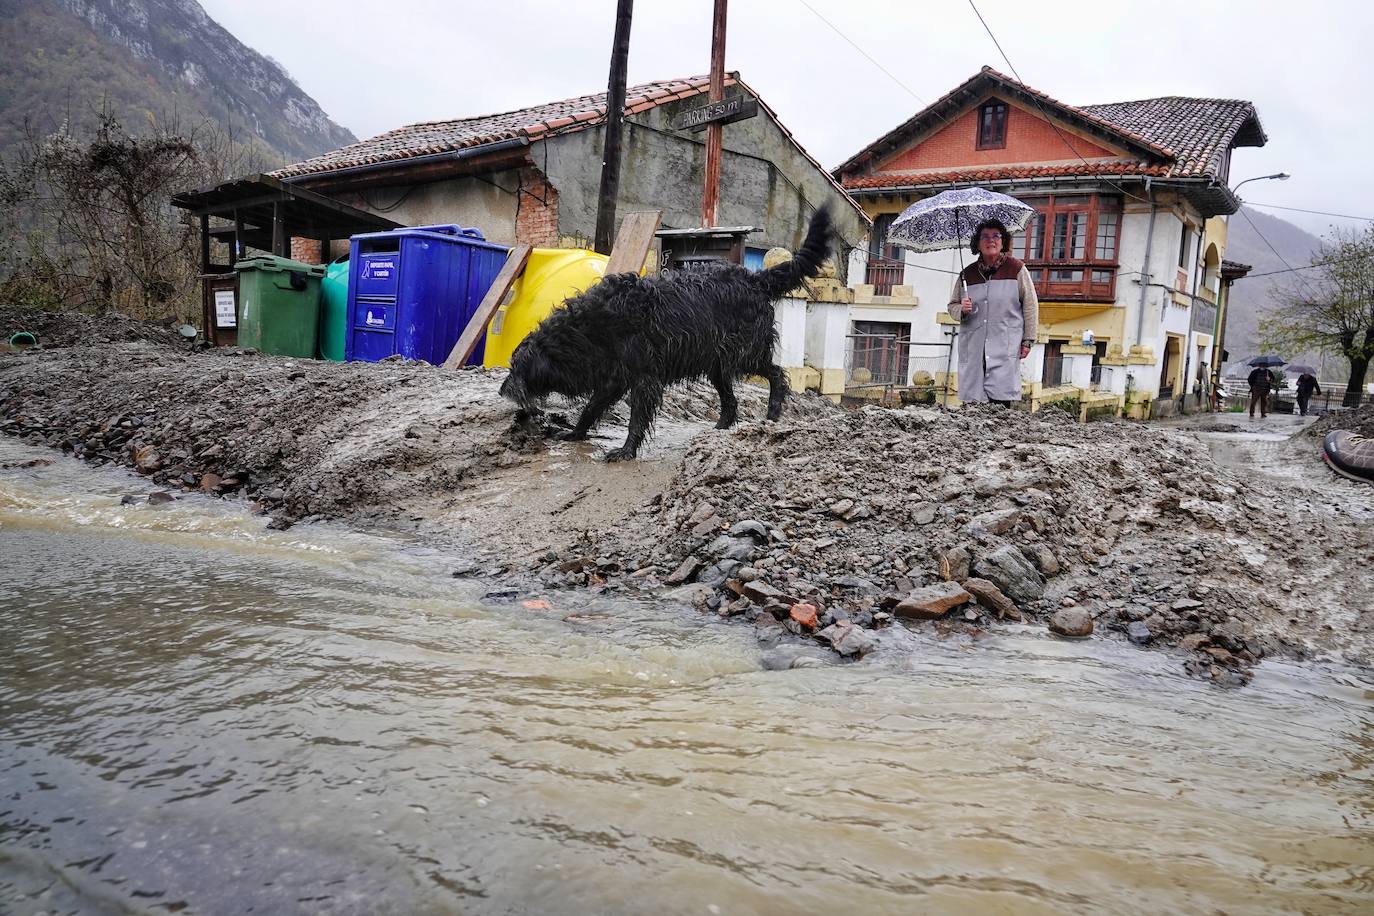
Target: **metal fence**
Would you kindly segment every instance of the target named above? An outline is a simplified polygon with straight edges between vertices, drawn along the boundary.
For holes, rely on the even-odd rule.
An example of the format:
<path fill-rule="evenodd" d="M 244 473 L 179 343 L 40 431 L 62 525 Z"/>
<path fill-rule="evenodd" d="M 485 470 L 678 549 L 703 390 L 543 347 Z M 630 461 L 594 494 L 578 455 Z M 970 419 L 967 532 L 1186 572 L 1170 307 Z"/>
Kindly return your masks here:
<path fill-rule="evenodd" d="M 890 295 L 894 286 L 904 284 L 905 261 L 874 256 L 870 256 L 865 269 L 865 282 L 874 286 L 874 295 Z"/>
<path fill-rule="evenodd" d="M 951 330 L 942 341 L 912 341 L 901 335 L 867 334 L 852 334 L 847 336 L 845 363 L 846 392 L 861 397 L 872 397 L 876 392 L 885 401 L 947 405 L 953 392 L 949 379 L 954 370 L 953 350 L 956 333 Z"/>

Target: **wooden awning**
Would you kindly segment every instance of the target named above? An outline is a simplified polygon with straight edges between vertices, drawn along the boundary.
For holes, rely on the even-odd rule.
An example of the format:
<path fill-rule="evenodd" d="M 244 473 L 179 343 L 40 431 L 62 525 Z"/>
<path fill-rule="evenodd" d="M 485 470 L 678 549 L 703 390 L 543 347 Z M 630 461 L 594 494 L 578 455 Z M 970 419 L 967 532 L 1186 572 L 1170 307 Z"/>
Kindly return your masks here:
<path fill-rule="evenodd" d="M 317 192 L 294 186 L 269 175 L 259 174 L 231 180 L 207 189 L 183 193 L 171 197 L 172 204 L 201 218 L 203 266 L 210 273 L 208 250 L 210 239 L 238 243 L 231 248 L 237 252 L 250 247 L 284 256 L 290 253 L 290 238 L 295 237 L 325 241 L 347 238 L 359 233 L 391 230 L 402 226 L 392 220 L 348 205 Z M 226 220 L 228 225 L 211 226 L 211 218 Z"/>

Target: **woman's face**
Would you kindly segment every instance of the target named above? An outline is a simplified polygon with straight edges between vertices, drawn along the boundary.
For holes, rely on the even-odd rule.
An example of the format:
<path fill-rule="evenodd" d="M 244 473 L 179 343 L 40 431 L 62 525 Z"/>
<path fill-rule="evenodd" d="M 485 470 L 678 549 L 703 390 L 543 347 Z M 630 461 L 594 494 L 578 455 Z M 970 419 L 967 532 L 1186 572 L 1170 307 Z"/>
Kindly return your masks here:
<path fill-rule="evenodd" d="M 992 228 L 985 228 L 980 232 L 978 246 L 981 257 L 987 262 L 992 262 L 1002 253 L 1002 236 L 999 230 Z"/>

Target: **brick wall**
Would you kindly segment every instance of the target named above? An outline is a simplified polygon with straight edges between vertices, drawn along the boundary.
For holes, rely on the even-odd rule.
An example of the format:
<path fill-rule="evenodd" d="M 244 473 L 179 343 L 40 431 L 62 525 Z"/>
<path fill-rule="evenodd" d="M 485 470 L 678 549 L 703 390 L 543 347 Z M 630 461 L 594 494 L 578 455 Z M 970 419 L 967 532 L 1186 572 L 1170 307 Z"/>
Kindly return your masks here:
<path fill-rule="evenodd" d="M 1006 146 L 1001 149 L 976 150 L 978 105 L 951 121 L 949 125 L 928 136 L 914 147 L 898 153 L 880 165 L 876 171 L 905 171 L 923 169 L 958 168 L 992 164 L 1076 161 L 1079 155 L 1085 158 L 1113 157 L 1117 154 L 1078 136 L 1061 124 L 1057 133 L 1037 111 L 1028 111 L 1008 102 Z"/>
<path fill-rule="evenodd" d="M 322 255 L 320 240 L 292 237 L 290 241 L 290 258 L 308 264 L 319 264 L 324 262 Z"/>
<path fill-rule="evenodd" d="M 527 166 L 520 171 L 520 191 L 518 197 L 516 219 L 516 240 L 536 247 L 558 247 L 558 193 L 539 169 Z"/>

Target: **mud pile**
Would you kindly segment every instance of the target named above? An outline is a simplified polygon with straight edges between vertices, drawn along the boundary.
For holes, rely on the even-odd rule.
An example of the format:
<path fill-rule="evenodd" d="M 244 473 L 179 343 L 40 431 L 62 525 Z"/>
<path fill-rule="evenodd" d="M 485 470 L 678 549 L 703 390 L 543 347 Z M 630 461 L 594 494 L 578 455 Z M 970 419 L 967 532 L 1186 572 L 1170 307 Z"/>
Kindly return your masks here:
<path fill-rule="evenodd" d="M 1331 413 L 1318 419 L 1303 431 L 1306 436 L 1321 439 L 1334 430 L 1347 430 L 1364 437 L 1374 437 L 1374 402 L 1367 402 L 1358 408 Z"/>
<path fill-rule="evenodd" d="M 1292 501 L 1214 465 L 1195 437 L 1122 422 L 1080 425 L 1053 410 L 1035 414 L 991 408 L 892 410 L 874 407 L 743 426 L 732 435 L 695 441 L 663 498 L 598 541 L 575 545 L 541 568 L 547 582 L 697 584 L 676 594 L 724 616 L 740 614 L 829 642 L 842 637 L 859 652 L 865 644 L 850 628 L 883 627 L 899 616 L 986 627 L 1003 618 L 1091 617 L 1098 630 L 1119 631 L 1138 644 L 1163 644 L 1200 652 L 1202 673 L 1224 680 L 1265 654 L 1332 650 L 1362 658 L 1374 623 L 1367 596 L 1374 592 L 1370 571 L 1354 559 L 1374 549 L 1374 532 Z"/>
<path fill-rule="evenodd" d="M 707 385 L 670 393 L 648 459 L 609 466 L 600 457 L 624 435 L 612 427 L 594 444 L 558 442 L 556 415 L 541 425 L 512 423 L 513 407 L 497 395 L 502 371 L 447 372 L 423 363 L 344 364 L 265 357 L 234 350 L 194 353 L 140 342 L 0 354 L 0 431 L 92 461 L 133 466 L 157 487 L 247 498 L 279 527 L 316 516 L 407 530 L 447 546 L 463 546 L 475 560 L 466 572 L 511 588 L 581 587 L 657 596 L 666 592 L 716 614 L 751 618 L 767 642 L 792 633 L 854 656 L 872 646 L 871 630 L 903 618 L 974 633 L 1020 617 L 1073 633 L 1092 627 L 1146 645 L 1182 646 L 1201 675 L 1231 680 L 1264 654 L 1329 652 L 1369 664 L 1374 633 L 1373 527 L 1278 481 L 1239 478 L 1213 461 L 1195 435 L 1116 421 L 1079 425 L 1060 413 L 971 408 L 949 413 L 930 408 L 844 410 L 814 397 L 791 397 L 780 423 L 761 423 L 763 392 L 740 385 L 742 423 L 730 431 L 712 430 L 717 400 Z"/>
<path fill-rule="evenodd" d="M 179 336 L 176 329 L 178 322 L 145 322 L 115 313 L 110 313 L 100 317 L 76 312 L 53 312 L 22 305 L 0 305 L 0 343 L 8 342 L 17 332 L 26 332 L 36 337 L 38 346 L 47 349 L 119 343 L 146 342 L 168 346 L 189 346 Z"/>

